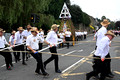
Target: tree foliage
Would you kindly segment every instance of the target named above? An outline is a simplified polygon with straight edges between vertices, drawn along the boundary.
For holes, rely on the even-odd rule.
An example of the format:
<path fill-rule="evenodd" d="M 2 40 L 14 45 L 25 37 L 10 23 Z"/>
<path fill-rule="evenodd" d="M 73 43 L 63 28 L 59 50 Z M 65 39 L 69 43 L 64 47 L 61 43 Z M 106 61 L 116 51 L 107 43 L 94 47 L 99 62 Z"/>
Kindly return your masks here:
<path fill-rule="evenodd" d="M 74 24 L 78 24 L 82 23 L 86 25 L 87 27 L 89 24 L 89 17 L 86 13 L 82 12 L 81 8 L 79 6 L 75 5 L 71 5 L 70 0 L 0 0 L 0 27 L 1 27 L 10 32 L 12 29 L 16 29 L 20 26 L 23 26 L 25 28 L 26 25 L 30 23 L 32 24 L 30 20 L 30 17 L 32 13 L 34 13 L 40 16 L 40 22 L 32 25 L 36 26 L 40 28 L 41 27 L 42 27 L 46 29 L 50 29 L 48 28 L 54 23 L 58 23 L 60 24 L 59 14 L 60 14 L 62 7 L 64 3 L 65 2 L 66 2 L 70 10 L 70 12 L 72 16 L 72 20 Z"/>

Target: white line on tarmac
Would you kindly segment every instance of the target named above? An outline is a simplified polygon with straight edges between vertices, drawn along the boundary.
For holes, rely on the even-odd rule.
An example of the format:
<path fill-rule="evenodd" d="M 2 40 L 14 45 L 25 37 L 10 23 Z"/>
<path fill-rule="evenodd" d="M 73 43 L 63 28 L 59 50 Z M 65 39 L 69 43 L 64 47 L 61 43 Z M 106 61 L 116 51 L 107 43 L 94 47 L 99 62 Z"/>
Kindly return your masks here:
<path fill-rule="evenodd" d="M 81 59 L 67 68 L 66 69 L 61 72 L 64 73 L 79 63 L 86 58 L 83 58 Z M 95 50 L 90 53 L 91 54 L 92 54 L 96 51 Z"/>
<path fill-rule="evenodd" d="M 78 50 L 74 50 L 74 51 L 69 52 L 61 56 L 65 56 L 73 53 L 77 51 Z"/>

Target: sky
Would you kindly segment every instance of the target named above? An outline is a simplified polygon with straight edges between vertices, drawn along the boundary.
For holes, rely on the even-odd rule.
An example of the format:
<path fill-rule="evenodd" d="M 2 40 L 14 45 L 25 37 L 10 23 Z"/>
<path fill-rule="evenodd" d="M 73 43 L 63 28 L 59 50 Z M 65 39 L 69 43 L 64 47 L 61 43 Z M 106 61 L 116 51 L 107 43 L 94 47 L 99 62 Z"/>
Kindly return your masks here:
<path fill-rule="evenodd" d="M 83 12 L 85 12 L 91 16 L 95 17 L 93 18 L 99 18 L 100 20 L 102 16 L 105 16 L 111 20 L 114 21 L 120 20 L 120 0 L 70 0 L 71 2 L 71 4 L 75 4 L 79 5 Z"/>

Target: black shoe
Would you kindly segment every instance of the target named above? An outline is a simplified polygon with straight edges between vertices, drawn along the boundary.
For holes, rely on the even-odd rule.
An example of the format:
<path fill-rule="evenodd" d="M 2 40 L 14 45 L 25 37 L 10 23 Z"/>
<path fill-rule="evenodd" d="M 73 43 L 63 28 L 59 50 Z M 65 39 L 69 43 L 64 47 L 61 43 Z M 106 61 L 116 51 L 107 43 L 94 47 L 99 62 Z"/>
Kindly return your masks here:
<path fill-rule="evenodd" d="M 40 72 L 35 71 L 35 74 L 38 75 L 42 75 L 42 73 Z"/>
<path fill-rule="evenodd" d="M 22 59 L 17 59 L 17 61 L 20 61 Z"/>
<path fill-rule="evenodd" d="M 86 80 L 89 80 L 91 77 L 87 72 L 86 76 Z"/>
<path fill-rule="evenodd" d="M 59 70 L 54 71 L 57 73 L 61 73 L 61 71 Z"/>
<path fill-rule="evenodd" d="M 115 77 L 114 76 L 110 74 L 109 74 L 105 77 L 111 78 Z"/>
<path fill-rule="evenodd" d="M 42 75 L 44 76 L 48 76 L 50 75 L 46 72 L 43 72 Z"/>
<path fill-rule="evenodd" d="M 26 65 L 28 65 L 24 62 L 21 64 Z"/>

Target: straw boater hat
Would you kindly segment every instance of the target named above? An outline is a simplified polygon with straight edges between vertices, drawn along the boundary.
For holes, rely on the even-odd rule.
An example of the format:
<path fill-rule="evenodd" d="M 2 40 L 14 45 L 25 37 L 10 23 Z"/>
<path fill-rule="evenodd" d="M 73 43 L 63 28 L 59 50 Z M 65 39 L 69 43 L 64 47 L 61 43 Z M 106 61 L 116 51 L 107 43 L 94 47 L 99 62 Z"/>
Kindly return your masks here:
<path fill-rule="evenodd" d="M 108 31 L 105 35 L 110 35 L 114 37 L 115 37 L 115 35 L 112 31 Z"/>
<path fill-rule="evenodd" d="M 52 30 L 54 30 L 60 26 L 61 25 L 53 24 L 51 27 Z"/>
<path fill-rule="evenodd" d="M 0 32 L 4 32 L 2 33 L 6 32 L 1 28 L 0 27 Z"/>
<path fill-rule="evenodd" d="M 31 32 L 35 32 L 39 33 L 38 29 L 36 28 L 38 27 L 32 27 Z"/>
<path fill-rule="evenodd" d="M 106 19 L 104 19 L 102 23 L 101 21 L 101 25 L 103 26 L 106 26 L 110 24 L 110 22 Z"/>
<path fill-rule="evenodd" d="M 18 29 L 19 31 L 23 31 L 24 30 L 23 27 L 19 27 Z"/>
<path fill-rule="evenodd" d="M 12 34 L 15 34 L 16 32 L 17 31 L 12 31 Z"/>

